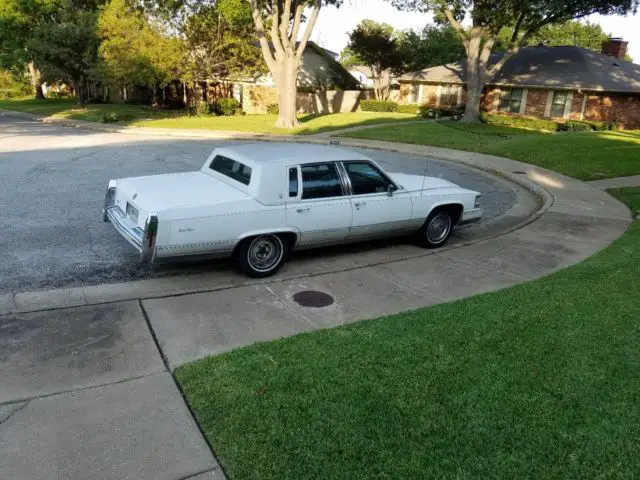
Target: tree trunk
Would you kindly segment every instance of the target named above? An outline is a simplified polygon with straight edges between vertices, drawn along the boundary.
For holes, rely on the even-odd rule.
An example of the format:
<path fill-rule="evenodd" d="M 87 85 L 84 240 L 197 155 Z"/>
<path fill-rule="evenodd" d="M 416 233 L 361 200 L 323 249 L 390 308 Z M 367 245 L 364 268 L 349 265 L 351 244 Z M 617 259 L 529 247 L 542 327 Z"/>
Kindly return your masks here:
<path fill-rule="evenodd" d="M 279 128 L 288 129 L 296 128 L 300 125 L 296 115 L 297 86 L 298 66 L 298 61 L 295 55 L 285 57 L 277 60 L 277 71 L 274 76 L 279 99 L 279 115 L 275 126 Z"/>
<path fill-rule="evenodd" d="M 385 101 L 389 99 L 390 95 L 390 79 L 389 72 L 382 70 L 378 70 L 370 67 L 374 75 L 373 80 L 376 99 Z"/>
<path fill-rule="evenodd" d="M 464 116 L 462 121 L 466 123 L 478 123 L 480 119 L 480 109 L 481 97 L 484 86 L 483 77 L 483 72 L 481 72 L 479 63 L 481 43 L 482 38 L 479 32 L 472 30 L 467 51 L 467 98 Z"/>
<path fill-rule="evenodd" d="M 80 107 L 83 107 L 85 103 L 86 92 L 85 89 L 85 83 L 83 78 L 79 79 L 81 80 L 71 82 L 75 91 L 77 105 Z"/>
<path fill-rule="evenodd" d="M 34 89 L 35 95 L 35 99 L 41 100 L 45 99 L 42 86 L 43 86 L 41 79 L 41 74 L 39 70 L 35 66 L 33 61 L 28 62 L 28 68 L 31 80 L 31 83 Z"/>

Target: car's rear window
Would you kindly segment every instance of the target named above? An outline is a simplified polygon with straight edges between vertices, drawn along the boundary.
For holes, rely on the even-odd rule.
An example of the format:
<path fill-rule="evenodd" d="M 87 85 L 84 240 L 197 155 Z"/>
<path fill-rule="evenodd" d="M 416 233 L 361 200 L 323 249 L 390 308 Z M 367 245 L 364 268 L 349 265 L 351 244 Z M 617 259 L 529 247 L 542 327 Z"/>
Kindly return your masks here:
<path fill-rule="evenodd" d="M 249 185 L 252 171 L 250 167 L 240 162 L 220 155 L 215 156 L 210 165 L 211 169 L 237 181 L 245 185 Z"/>

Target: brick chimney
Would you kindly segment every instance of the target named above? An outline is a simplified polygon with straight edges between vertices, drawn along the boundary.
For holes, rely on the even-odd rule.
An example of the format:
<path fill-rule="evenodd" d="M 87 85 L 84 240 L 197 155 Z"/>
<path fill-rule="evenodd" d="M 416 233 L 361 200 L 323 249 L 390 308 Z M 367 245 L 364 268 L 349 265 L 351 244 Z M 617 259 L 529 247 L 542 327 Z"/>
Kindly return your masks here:
<path fill-rule="evenodd" d="M 606 55 L 614 57 L 620 59 L 624 59 L 627 52 L 628 42 L 622 40 L 622 38 L 615 37 L 611 37 L 606 41 L 602 43 L 602 47 L 601 52 Z"/>

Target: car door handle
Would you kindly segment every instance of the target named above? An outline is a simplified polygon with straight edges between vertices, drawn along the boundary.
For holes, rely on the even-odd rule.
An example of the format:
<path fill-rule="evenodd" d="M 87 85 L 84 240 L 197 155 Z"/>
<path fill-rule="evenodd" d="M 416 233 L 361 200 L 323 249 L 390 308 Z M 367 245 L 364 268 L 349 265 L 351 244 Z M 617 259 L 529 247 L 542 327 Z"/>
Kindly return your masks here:
<path fill-rule="evenodd" d="M 359 208 L 359 207 L 367 205 L 366 204 L 366 202 L 357 202 L 356 201 L 355 206 Z"/>
<path fill-rule="evenodd" d="M 308 212 L 312 209 L 308 208 L 297 208 L 297 213 L 301 213 Z"/>

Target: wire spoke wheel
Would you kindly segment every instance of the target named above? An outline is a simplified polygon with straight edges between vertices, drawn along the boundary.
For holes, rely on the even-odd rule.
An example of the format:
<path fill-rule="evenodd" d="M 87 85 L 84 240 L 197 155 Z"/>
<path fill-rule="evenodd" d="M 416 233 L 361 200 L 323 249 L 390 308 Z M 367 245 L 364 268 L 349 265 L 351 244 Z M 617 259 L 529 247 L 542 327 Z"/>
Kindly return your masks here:
<path fill-rule="evenodd" d="M 452 224 L 450 216 L 444 212 L 440 212 L 433 216 L 427 226 L 426 233 L 428 241 L 433 244 L 437 244 L 445 240 L 448 236 L 452 226 Z"/>
<path fill-rule="evenodd" d="M 276 267 L 282 259 L 284 251 L 283 243 L 279 237 L 275 235 L 263 235 L 255 238 L 250 245 L 247 254 L 247 260 L 251 268 L 259 272 L 268 272 Z"/>

